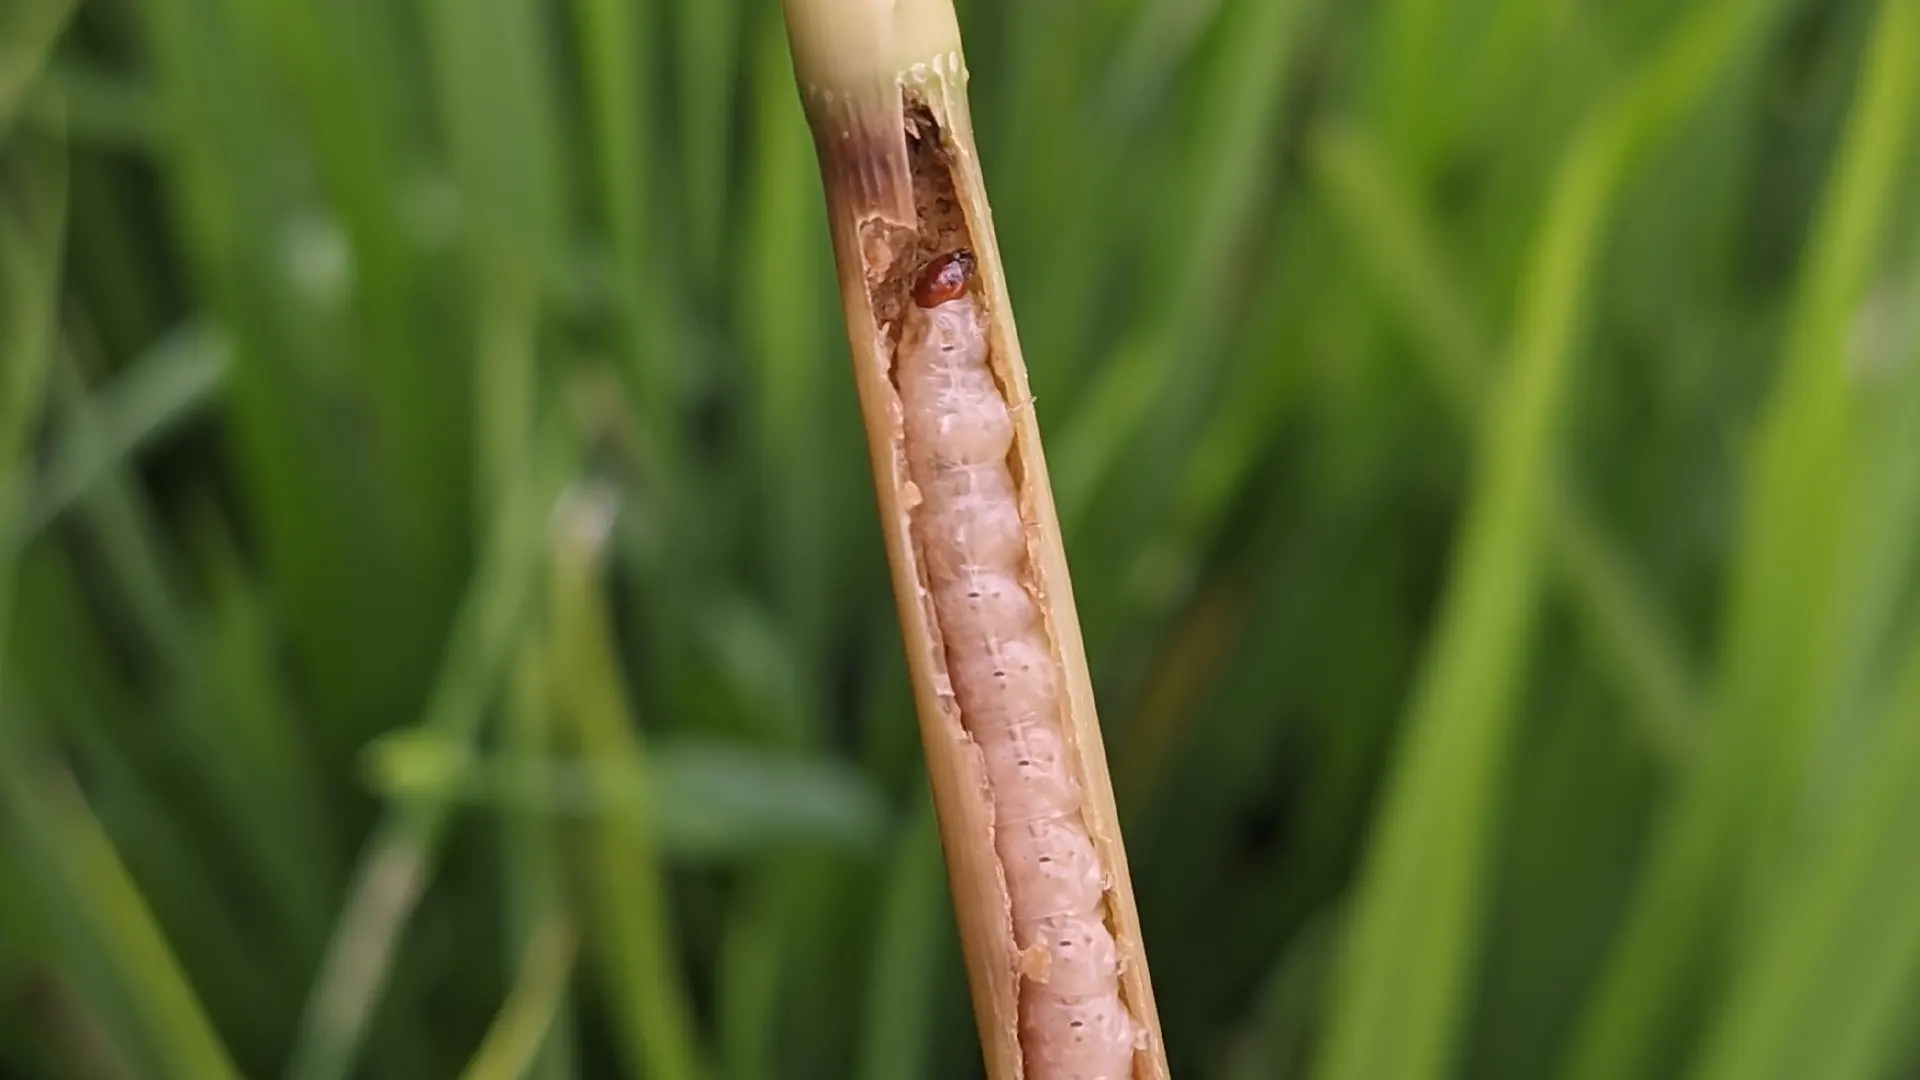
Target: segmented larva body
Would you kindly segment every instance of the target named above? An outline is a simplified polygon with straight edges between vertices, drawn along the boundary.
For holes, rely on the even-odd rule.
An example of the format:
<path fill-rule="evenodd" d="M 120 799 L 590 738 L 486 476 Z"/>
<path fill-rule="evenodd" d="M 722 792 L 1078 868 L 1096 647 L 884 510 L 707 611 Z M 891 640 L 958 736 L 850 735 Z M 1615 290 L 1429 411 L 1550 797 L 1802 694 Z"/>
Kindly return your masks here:
<path fill-rule="evenodd" d="M 1081 813 L 1082 795 L 1067 756 L 1060 711 L 1061 681 L 1030 589 L 1025 532 L 1009 458 L 1013 437 L 1011 410 L 990 369 L 982 309 L 968 292 L 973 258 L 963 250 L 936 259 L 920 277 L 904 316 L 894 373 L 903 408 L 906 457 L 922 499 L 912 520 L 944 642 L 948 673 L 964 726 L 981 751 L 994 809 L 995 843 L 1010 895 L 1016 943 L 1023 953 L 1019 1004 L 1026 1080 L 1129 1080 L 1136 1030 L 1119 992 L 1119 953 L 1104 917 L 1105 876 Z"/>

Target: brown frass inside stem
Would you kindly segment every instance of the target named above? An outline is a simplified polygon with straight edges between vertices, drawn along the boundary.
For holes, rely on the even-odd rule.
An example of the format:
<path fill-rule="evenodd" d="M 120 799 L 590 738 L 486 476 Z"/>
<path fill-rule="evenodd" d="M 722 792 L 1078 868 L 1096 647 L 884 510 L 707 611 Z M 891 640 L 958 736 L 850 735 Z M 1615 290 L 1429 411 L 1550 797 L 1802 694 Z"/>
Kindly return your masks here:
<path fill-rule="evenodd" d="M 941 128 L 924 102 L 910 91 L 903 92 L 903 124 L 915 222 L 902 224 L 877 213 L 859 224 L 867 289 L 875 319 L 887 330 L 889 347 L 897 344 L 901 317 L 911 300 L 912 285 L 923 267 L 936 256 L 973 245 L 954 189 L 951 155 L 944 143 Z"/>

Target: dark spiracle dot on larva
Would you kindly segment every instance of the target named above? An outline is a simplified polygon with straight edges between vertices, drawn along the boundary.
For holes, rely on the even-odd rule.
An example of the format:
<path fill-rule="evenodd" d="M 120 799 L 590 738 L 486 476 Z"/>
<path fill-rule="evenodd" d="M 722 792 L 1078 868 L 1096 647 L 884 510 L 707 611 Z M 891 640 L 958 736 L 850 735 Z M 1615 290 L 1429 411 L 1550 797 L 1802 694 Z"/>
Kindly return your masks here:
<path fill-rule="evenodd" d="M 961 248 L 935 258 L 923 270 L 912 291 L 913 298 L 917 306 L 923 309 L 930 309 L 959 298 L 966 294 L 975 266 L 975 258 L 969 249 Z"/>

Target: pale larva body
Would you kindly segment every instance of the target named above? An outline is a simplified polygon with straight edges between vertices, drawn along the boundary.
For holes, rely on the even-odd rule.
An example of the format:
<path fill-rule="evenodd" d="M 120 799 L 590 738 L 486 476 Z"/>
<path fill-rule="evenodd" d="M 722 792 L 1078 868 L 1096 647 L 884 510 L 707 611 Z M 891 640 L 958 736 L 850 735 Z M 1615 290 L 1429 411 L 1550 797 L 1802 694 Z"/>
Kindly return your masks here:
<path fill-rule="evenodd" d="M 963 253 L 935 260 L 906 307 L 894 376 L 903 406 L 905 445 L 910 473 L 922 496 L 913 524 L 944 642 L 948 674 L 964 727 L 980 749 L 994 807 L 995 845 L 1007 879 L 1016 942 L 1023 954 L 1019 1013 L 1026 1080 L 1130 1080 L 1136 1037 L 1134 1025 L 1119 993 L 1119 951 L 1105 921 L 1105 876 L 1081 813 L 1082 794 L 1067 754 L 1060 713 L 1060 677 L 1028 587 L 1026 545 L 1015 480 L 1008 466 L 1014 428 L 1009 406 L 991 372 L 980 308 L 966 290 L 971 260 Z"/>

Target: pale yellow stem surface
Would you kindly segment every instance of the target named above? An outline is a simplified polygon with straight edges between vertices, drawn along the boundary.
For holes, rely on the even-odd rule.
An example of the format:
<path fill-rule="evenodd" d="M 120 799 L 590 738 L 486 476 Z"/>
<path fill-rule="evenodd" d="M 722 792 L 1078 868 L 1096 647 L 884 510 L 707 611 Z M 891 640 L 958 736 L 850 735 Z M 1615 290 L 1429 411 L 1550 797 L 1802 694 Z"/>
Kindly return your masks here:
<path fill-rule="evenodd" d="M 820 156 L 856 381 L 928 768 L 988 1074 L 994 1080 L 1165 1080 L 1167 1068 L 1055 507 L 977 154 L 966 97 L 967 72 L 951 0 L 784 0 L 796 72 Z M 1028 633 L 1043 641 L 1055 685 L 1046 720 L 1065 744 L 1058 777 L 1024 760 L 1025 774 L 1078 790 L 1049 817 L 1087 836 L 1100 863 L 1102 917 L 1119 957 L 1109 977 L 1136 1045 L 1129 1073 L 1112 1077 L 1102 1065 L 1077 1066 L 1066 1049 L 1077 1034 L 1046 1029 L 1044 1000 L 1068 991 L 1048 983 L 1067 943 L 1016 937 L 1015 896 L 1037 896 L 1047 870 L 996 847 L 997 820 L 1015 824 L 1035 799 L 1009 770 L 995 771 L 981 753 L 981 739 L 1004 735 L 1006 700 L 993 697 L 995 671 L 979 676 L 972 661 L 1018 641 L 985 636 L 941 595 L 929 557 L 967 559 L 972 532 L 960 503 L 928 500 L 912 473 L 938 467 L 939 448 L 908 441 L 940 427 L 941 417 L 916 415 L 910 425 L 898 382 L 903 345 L 915 280 L 926 265 L 963 248 L 975 258 L 968 309 L 984 336 L 986 363 L 1013 428 L 1005 465 L 1025 549 L 998 568 L 1031 596 L 1038 620 Z M 1004 514 L 1006 503 L 974 498 L 982 515 Z"/>

